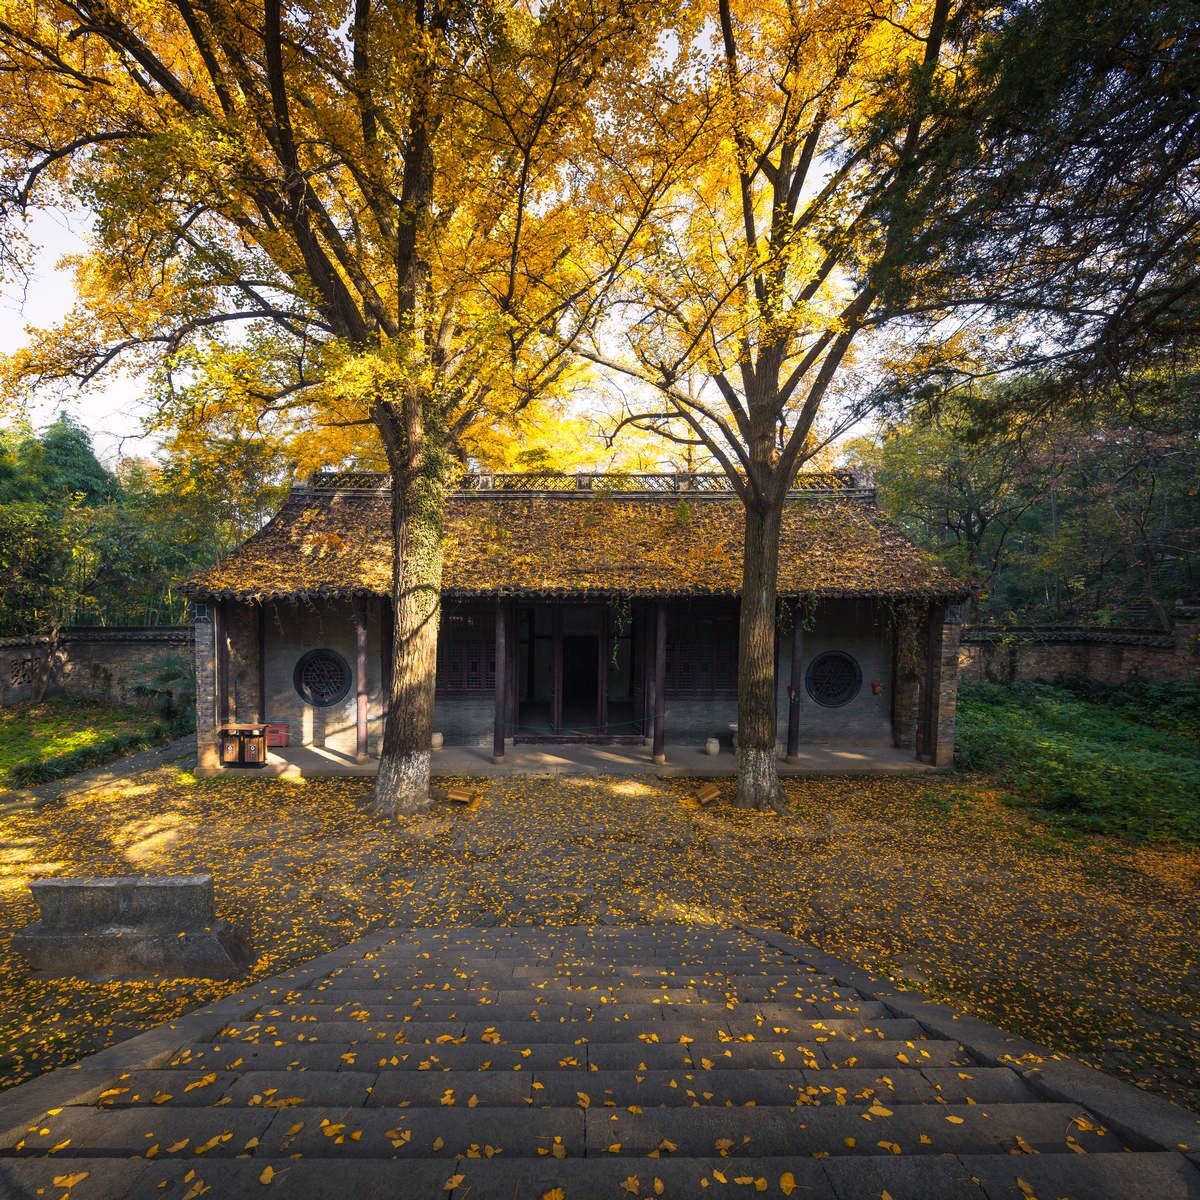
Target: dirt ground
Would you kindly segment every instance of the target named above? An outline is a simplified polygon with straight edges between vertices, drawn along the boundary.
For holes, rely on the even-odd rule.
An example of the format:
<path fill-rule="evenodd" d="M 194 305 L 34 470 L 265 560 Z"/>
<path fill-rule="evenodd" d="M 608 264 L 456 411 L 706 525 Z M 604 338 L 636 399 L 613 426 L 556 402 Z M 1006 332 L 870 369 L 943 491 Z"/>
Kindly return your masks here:
<path fill-rule="evenodd" d="M 371 780 L 198 780 L 176 768 L 163 768 L 39 811 L 0 816 L 0 1087 L 37 1075 L 241 986 L 207 981 L 107 982 L 32 978 L 11 947 L 11 933 L 37 916 L 26 884 L 42 875 L 214 873 L 220 915 L 248 924 L 257 956 L 252 975 L 262 977 L 333 948 L 378 923 L 724 923 L 737 919 L 779 929 L 1024 1035 L 1200 1110 L 1200 851 L 1132 846 L 1097 837 L 1065 840 L 1004 805 L 979 782 L 963 778 L 789 781 L 790 811 L 781 816 L 739 812 L 721 802 L 701 810 L 689 781 L 536 778 L 479 781 L 482 800 L 471 810 L 444 806 L 405 822 L 387 821 L 368 812 Z"/>

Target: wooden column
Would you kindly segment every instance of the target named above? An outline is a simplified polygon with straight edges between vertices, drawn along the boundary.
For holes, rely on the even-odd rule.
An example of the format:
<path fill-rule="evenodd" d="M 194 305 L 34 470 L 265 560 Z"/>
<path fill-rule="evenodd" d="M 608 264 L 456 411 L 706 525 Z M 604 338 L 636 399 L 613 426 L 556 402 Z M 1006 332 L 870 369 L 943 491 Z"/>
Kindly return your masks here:
<path fill-rule="evenodd" d="M 258 602 L 257 609 L 257 680 L 258 705 L 255 719 L 259 721 L 267 721 L 266 638 L 266 602 Z"/>
<path fill-rule="evenodd" d="M 226 601 L 219 601 L 214 605 L 213 620 L 216 659 L 215 682 L 216 699 L 215 716 L 218 726 L 230 722 L 229 687 L 230 672 L 228 634 L 228 615 Z"/>
<path fill-rule="evenodd" d="M 356 757 L 359 762 L 366 762 L 368 755 L 368 735 L 369 697 L 367 681 L 367 603 L 365 597 L 356 597 L 352 604 L 355 638 L 356 738 Z"/>
<path fill-rule="evenodd" d="M 789 760 L 794 760 L 799 756 L 800 738 L 800 715 L 803 680 L 803 629 L 798 611 L 793 610 L 793 624 L 791 642 L 787 746 L 786 755 Z"/>
<path fill-rule="evenodd" d="M 666 763 L 665 744 L 665 679 L 666 657 L 666 605 L 660 601 L 656 606 L 654 688 L 654 716 L 652 756 L 656 763 Z"/>
<path fill-rule="evenodd" d="M 556 733 L 561 730 L 563 719 L 563 685 L 564 675 L 563 652 L 563 631 L 562 608 L 556 603 L 552 608 L 552 696 L 551 719 L 552 730 Z"/>
<path fill-rule="evenodd" d="M 503 761 L 505 751 L 505 717 L 507 701 L 507 668 L 508 664 L 507 641 L 507 606 L 503 601 L 498 599 L 496 604 L 495 619 L 495 672 L 494 697 L 493 763 Z"/>
<path fill-rule="evenodd" d="M 380 601 L 381 691 L 381 710 L 385 720 L 390 710 L 393 675 L 394 643 L 394 616 L 391 601 L 383 597 Z"/>

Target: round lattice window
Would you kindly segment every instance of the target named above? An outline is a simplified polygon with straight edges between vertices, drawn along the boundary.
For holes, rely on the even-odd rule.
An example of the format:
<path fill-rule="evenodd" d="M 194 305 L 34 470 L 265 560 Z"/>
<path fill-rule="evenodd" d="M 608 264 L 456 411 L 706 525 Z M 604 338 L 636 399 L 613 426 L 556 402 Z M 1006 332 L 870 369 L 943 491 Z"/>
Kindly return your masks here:
<path fill-rule="evenodd" d="M 304 654 L 295 667 L 293 679 L 295 689 L 305 702 L 315 707 L 329 707 L 342 701 L 349 692 L 351 684 L 351 672 L 346 660 L 336 652 L 328 649 L 315 649 Z"/>
<path fill-rule="evenodd" d="M 806 689 L 811 698 L 820 705 L 834 707 L 846 704 L 856 696 L 861 686 L 861 670 L 855 659 L 843 652 L 832 651 L 820 654 L 809 665 L 806 675 Z"/>

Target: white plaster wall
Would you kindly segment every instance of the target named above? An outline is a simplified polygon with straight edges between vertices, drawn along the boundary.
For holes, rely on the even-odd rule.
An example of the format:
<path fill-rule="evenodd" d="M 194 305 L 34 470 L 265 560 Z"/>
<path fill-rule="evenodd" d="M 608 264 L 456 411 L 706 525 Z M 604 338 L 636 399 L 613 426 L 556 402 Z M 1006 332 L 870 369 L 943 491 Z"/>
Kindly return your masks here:
<path fill-rule="evenodd" d="M 843 706 L 831 708 L 815 703 L 802 685 L 800 691 L 800 741 L 821 744 L 892 745 L 891 717 L 892 659 L 891 634 L 884 609 L 872 602 L 828 602 L 818 606 L 811 629 L 805 629 L 802 661 L 804 672 L 816 656 L 827 651 L 843 651 L 856 659 L 862 671 L 862 684 L 857 696 Z M 779 638 L 777 671 L 778 689 L 777 697 L 778 735 L 781 743 L 786 746 L 789 704 L 787 692 L 791 668 L 791 633 Z M 881 684 L 878 696 L 871 693 L 872 680 Z"/>
<path fill-rule="evenodd" d="M 303 653 L 323 647 L 336 651 L 347 661 L 353 677 L 356 656 L 353 617 L 350 602 L 322 604 L 283 604 L 268 609 L 266 624 L 266 653 L 267 717 L 271 722 L 288 724 L 291 743 L 320 748 L 352 759 L 356 751 L 356 695 L 353 683 L 344 701 L 328 708 L 315 708 L 305 703 L 293 687 L 293 672 Z M 376 755 L 382 730 L 379 606 L 374 600 L 367 603 L 367 681 L 369 697 L 369 752 Z"/>

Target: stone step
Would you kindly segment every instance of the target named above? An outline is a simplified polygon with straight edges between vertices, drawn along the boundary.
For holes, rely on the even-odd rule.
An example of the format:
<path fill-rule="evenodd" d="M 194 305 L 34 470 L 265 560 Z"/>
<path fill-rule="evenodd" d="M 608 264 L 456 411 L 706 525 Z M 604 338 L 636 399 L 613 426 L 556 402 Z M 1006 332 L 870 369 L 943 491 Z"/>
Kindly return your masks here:
<path fill-rule="evenodd" d="M 505 1020 L 500 1017 L 452 1021 L 267 1020 L 231 1025 L 220 1031 L 213 1040 L 255 1044 L 316 1043 L 437 1045 L 461 1040 L 499 1045 L 528 1045 L 546 1041 L 588 1041 L 677 1042 L 686 1040 L 806 1043 L 918 1040 L 923 1036 L 920 1024 L 908 1018 L 888 1018 L 866 1022 L 856 1019 L 831 1019 L 775 1025 L 727 1016 L 700 1018 L 665 1017 L 659 1012 L 635 1022 L 604 1013 L 553 1020 Z"/>
<path fill-rule="evenodd" d="M 613 953 L 746 954 L 784 953 L 752 936 L 727 931 L 690 928 L 682 932 L 665 927 L 628 926 L 624 928 L 551 926 L 527 927 L 504 927 L 465 929 L 461 936 L 446 931 L 420 930 L 413 936 L 403 936 L 385 941 L 362 956 L 369 957 L 387 953 L 488 953 L 533 955 L 568 951 Z"/>
<path fill-rule="evenodd" d="M 640 1109 L 597 1107 L 494 1107 L 482 1119 L 472 1108 L 453 1106 L 387 1108 L 300 1106 L 274 1110 L 256 1108 L 64 1109 L 2 1149 L 11 1154 L 45 1154 L 56 1146 L 61 1162 L 79 1155 L 133 1154 L 235 1157 L 253 1150 L 256 1157 L 300 1156 L 307 1158 L 469 1157 L 488 1151 L 511 1158 L 582 1157 L 587 1146 L 593 1156 L 608 1154 L 645 1163 L 648 1158 L 727 1156 L 734 1167 L 738 1158 L 784 1155 L 971 1154 L 1072 1154 L 1072 1144 L 1088 1154 L 1123 1149 L 1074 1104 L 1020 1104 L 872 1107 L 652 1107 Z"/>
<path fill-rule="evenodd" d="M 629 1020 L 650 1019 L 716 1020 L 761 1018 L 766 1023 L 856 1018 L 862 1020 L 887 1018 L 890 1012 L 884 1004 L 873 1001 L 797 1004 L 736 1005 L 730 1009 L 726 1004 L 610 1003 L 545 999 L 536 994 L 484 1004 L 475 999 L 448 1001 L 419 999 L 405 1006 L 384 1001 L 367 1005 L 356 999 L 334 1004 L 325 999 L 283 1004 L 264 1004 L 247 1019 L 257 1022 L 272 1021 L 310 1022 L 320 1020 L 344 1018 L 378 1021 L 492 1019 L 499 1021 L 537 1019 L 541 1020 L 586 1019 L 590 1015 Z"/>
<path fill-rule="evenodd" d="M 534 1042 L 529 1045 L 476 1043 L 432 1045 L 310 1042 L 269 1045 L 228 1041 L 217 1044 L 199 1042 L 182 1044 L 167 1061 L 169 1066 L 195 1068 L 198 1072 L 244 1070 L 338 1070 L 413 1069 L 498 1070 L 567 1065 L 590 1069 L 645 1070 L 653 1069 L 680 1070 L 868 1068 L 878 1070 L 896 1070 L 906 1067 L 972 1067 L 972 1057 L 956 1043 L 932 1039 L 918 1042 L 889 1040 L 798 1045 L 760 1042 L 656 1042 Z"/>
<path fill-rule="evenodd" d="M 587 1144 L 591 1147 L 620 1147 L 614 1153 L 637 1158 L 655 1152 L 699 1157 L 725 1150 L 732 1156 L 793 1154 L 848 1155 L 977 1153 L 1072 1154 L 1068 1136 L 1086 1153 L 1123 1149 L 1118 1139 L 1101 1131 L 1076 1105 L 1044 1103 L 1015 1104 L 873 1107 L 827 1106 L 793 1109 L 768 1106 L 686 1109 L 654 1107 L 635 1112 L 620 1108 L 588 1108 L 587 1113 Z"/>
<path fill-rule="evenodd" d="M 587 1047 L 565 1042 L 540 1044 L 531 1047 L 493 1046 L 488 1044 L 427 1046 L 354 1046 L 330 1044 L 288 1044 L 281 1046 L 191 1043 L 181 1046 L 167 1062 L 170 1067 L 194 1070 L 199 1074 L 215 1071 L 331 1071 L 372 1072 L 394 1070 L 520 1071 L 535 1068 L 586 1070 L 588 1066 Z"/>
<path fill-rule="evenodd" d="M 935 1068 L 929 1071 L 899 1070 L 886 1073 L 856 1069 L 830 1070 L 787 1070 L 663 1071 L 609 1070 L 589 1071 L 582 1081 L 575 1072 L 534 1071 L 533 1104 L 543 1106 L 576 1104 L 580 1090 L 586 1094 L 593 1106 L 668 1106 L 677 1107 L 739 1105 L 869 1106 L 880 1101 L 886 1104 L 1015 1103 L 1034 1102 L 1039 1098 L 1016 1073 L 1007 1068 L 977 1068 L 966 1082 L 955 1069 Z"/>
<path fill-rule="evenodd" d="M 854 990 L 832 987 L 823 988 L 763 987 L 743 985 L 736 988 L 696 983 L 685 987 L 658 987 L 641 982 L 623 981 L 610 986 L 600 985 L 584 987 L 565 981 L 531 987 L 517 987 L 512 980 L 498 987 L 484 982 L 468 984 L 462 982 L 432 981 L 413 986 L 380 985 L 344 986 L 335 980 L 303 992 L 309 1000 L 329 1000 L 340 1003 L 359 999 L 368 1004 L 388 1000 L 406 1002 L 423 997 L 452 998 L 458 1000 L 493 998 L 498 1002 L 524 1003 L 529 998 L 580 1000 L 607 998 L 613 1001 L 646 1003 L 667 1000 L 686 1001 L 690 1003 L 859 1003 L 863 998 Z M 279 993 L 288 997 L 296 993 Z"/>
<path fill-rule="evenodd" d="M 593 1105 L 692 1106 L 763 1104 L 839 1105 L 970 1103 L 1034 1102 L 1038 1096 L 1009 1068 L 899 1070 L 883 1073 L 861 1069 L 823 1070 L 595 1070 L 581 1079 L 579 1069 L 555 1067 L 528 1070 L 446 1071 L 336 1070 L 215 1072 L 175 1069 L 140 1070 L 126 1073 L 82 1095 L 76 1103 L 104 1108 L 232 1106 L 283 1108 L 301 1105 L 380 1107 L 441 1104 L 491 1107 L 497 1105 L 573 1106 L 583 1091 Z"/>
<path fill-rule="evenodd" d="M 247 1159 L 128 1160 L 75 1156 L 65 1168 L 59 1159 L 7 1159 L 1 1176 L 12 1200 L 62 1195 L 52 1181 L 67 1171 L 88 1175 L 71 1193 L 83 1200 L 178 1200 L 188 1194 L 224 1198 L 277 1194 L 293 1200 L 382 1200 L 509 1200 L 541 1197 L 558 1187 L 569 1197 L 627 1200 L 634 1195 L 694 1200 L 727 1194 L 810 1200 L 877 1200 L 886 1191 L 897 1200 L 920 1197 L 942 1200 L 997 1200 L 1001 1197 L 1069 1197 L 1073 1200 L 1193 1200 L 1200 1175 L 1180 1154 L 1161 1153 L 1030 1156 L 991 1155 L 898 1157 L 883 1153 L 817 1161 L 805 1157 L 690 1158 L 668 1157 L 637 1164 L 614 1158 L 506 1160 L 504 1156 L 448 1162 L 440 1158 L 381 1160 L 264 1159 L 257 1154 Z M 271 1166 L 270 1189 L 260 1182 L 266 1166 Z"/>
<path fill-rule="evenodd" d="M 392 971 L 383 967 L 355 968 L 329 975 L 329 983 L 338 987 L 383 986 L 415 987 L 425 983 L 458 988 L 468 984 L 512 988 L 554 986 L 592 988 L 637 985 L 645 987 L 708 987 L 737 992 L 740 988 L 800 990 L 834 985 L 828 977 L 808 975 L 786 970 L 734 971 L 707 969 L 654 970 L 633 966 L 618 970 L 604 971 L 591 967 L 575 970 L 547 965 L 512 968 L 496 968 L 486 964 L 473 964 L 462 968 L 419 967 L 402 971 Z"/>
<path fill-rule="evenodd" d="M 340 969 L 352 969 L 357 965 L 428 963 L 450 964 L 493 961 L 518 966 L 561 963 L 577 965 L 597 963 L 607 968 L 614 964 L 637 965 L 687 964 L 691 966 L 710 964 L 750 965 L 756 969 L 764 964 L 785 964 L 794 969 L 800 964 L 794 956 L 765 946 L 730 949 L 718 946 L 664 947 L 644 944 L 594 943 L 556 943 L 537 947 L 509 946 L 455 947 L 431 946 L 424 948 L 385 947 L 345 962 Z"/>

